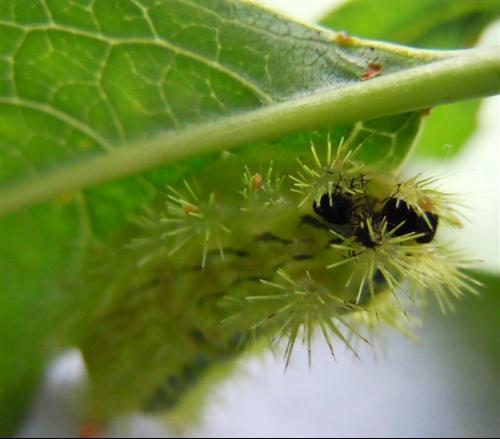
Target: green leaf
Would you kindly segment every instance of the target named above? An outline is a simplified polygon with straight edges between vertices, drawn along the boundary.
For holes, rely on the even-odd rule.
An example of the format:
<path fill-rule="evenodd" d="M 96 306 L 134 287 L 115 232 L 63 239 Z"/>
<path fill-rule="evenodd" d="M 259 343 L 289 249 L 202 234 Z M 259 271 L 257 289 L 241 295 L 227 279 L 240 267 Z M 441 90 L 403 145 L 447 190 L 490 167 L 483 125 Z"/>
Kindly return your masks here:
<path fill-rule="evenodd" d="M 493 0 L 480 0 L 476 1 L 462 0 L 420 0 L 416 2 L 404 2 L 404 8 L 399 0 L 354 0 L 347 3 L 324 18 L 322 23 L 336 30 L 343 30 L 363 37 L 391 41 L 422 48 L 453 49 L 471 47 L 478 41 L 480 35 L 487 25 L 500 17 L 500 2 Z M 434 109 L 424 125 L 423 131 L 415 152 L 424 156 L 438 158 L 446 158 L 459 152 L 476 128 L 477 124 L 476 116 L 480 105 L 480 101 L 467 101 L 439 107 Z"/>
<path fill-rule="evenodd" d="M 156 189 L 203 164 L 205 159 L 195 156 L 246 145 L 249 154 L 275 155 L 279 150 L 281 160 L 292 160 L 305 149 L 310 138 L 325 140 L 327 130 L 337 142 L 341 137 L 354 146 L 364 141 L 363 158 L 389 169 L 398 167 L 409 152 L 421 120 L 419 109 L 442 103 L 494 93 L 500 91 L 499 56 L 494 50 L 465 53 L 429 52 L 353 39 L 290 21 L 245 2 L 214 0 L 199 2 L 187 0 L 77 0 L 10 0 L 0 10 L 0 216 L 0 365 L 0 398 L 1 404 L 0 431 L 7 431 L 24 407 L 46 357 L 53 353 L 52 338 L 64 338 L 48 315 L 71 302 L 68 312 L 78 313 L 80 299 L 63 282 L 78 272 L 82 251 L 89 242 L 118 233 L 132 212 L 154 196 Z M 371 62 L 382 64 L 382 76 L 368 81 L 361 81 Z M 377 121 L 355 122 L 399 113 L 406 113 Z M 181 164 L 159 167 L 189 157 Z"/>
<path fill-rule="evenodd" d="M 480 297 L 468 297 L 464 303 L 453 318 L 457 332 L 461 338 L 461 342 L 473 346 L 478 353 L 495 369 L 496 373 L 500 376 L 500 332 L 498 329 L 498 311 L 500 308 L 500 277 L 497 273 L 479 272 L 475 272 L 471 274 L 484 285 L 480 290 Z"/>
<path fill-rule="evenodd" d="M 478 120 L 478 113 L 481 102 L 480 100 L 471 100 L 462 102 L 440 106 L 432 109 L 430 115 L 423 125 L 421 136 L 416 146 L 415 151 L 416 155 L 436 159 L 444 159 L 452 157 L 460 152 L 477 128 Z"/>
<path fill-rule="evenodd" d="M 323 19 L 322 23 L 333 28 L 369 38 L 391 41 L 423 48 L 436 48 L 447 49 L 463 47 L 471 47 L 475 44 L 486 25 L 491 22 L 500 15 L 500 4 L 495 0 L 477 0 L 473 2 L 465 0 L 421 0 L 417 2 L 407 2 L 403 4 L 398 0 L 351 0 L 334 11 Z"/>

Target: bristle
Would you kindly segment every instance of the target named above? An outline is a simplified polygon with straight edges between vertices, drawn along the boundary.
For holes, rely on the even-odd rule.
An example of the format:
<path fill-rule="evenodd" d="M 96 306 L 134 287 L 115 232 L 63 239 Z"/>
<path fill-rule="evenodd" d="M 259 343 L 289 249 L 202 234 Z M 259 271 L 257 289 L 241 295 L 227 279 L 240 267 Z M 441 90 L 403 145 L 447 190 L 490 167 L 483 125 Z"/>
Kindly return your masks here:
<path fill-rule="evenodd" d="M 356 160 L 362 144 L 350 149 L 343 141 L 335 148 L 328 136 L 324 150 L 311 143 L 308 156 L 288 165 L 284 174 L 271 162 L 242 164 L 223 173 L 225 162 L 217 163 L 217 171 L 208 168 L 191 179 L 168 186 L 155 205 L 147 206 L 131 220 L 130 235 L 120 239 L 118 251 L 111 242 L 109 251 L 101 250 L 106 263 L 96 269 L 87 268 L 89 279 L 83 287 L 98 290 L 96 304 L 83 325 L 89 328 L 80 342 L 99 387 L 99 379 L 105 383 L 112 367 L 133 374 L 131 386 L 145 404 L 157 385 L 164 393 L 166 378 L 179 378 L 200 352 L 214 364 L 221 363 L 261 341 L 282 344 L 285 368 L 289 366 L 296 346 L 301 342 L 306 346 L 309 364 L 313 361 L 312 345 L 316 335 L 321 334 L 333 359 L 339 342 L 357 357 L 357 342 L 372 343 L 376 327 L 386 324 L 408 335 L 413 318 L 408 311 L 434 297 L 444 313 L 452 310 L 456 301 L 467 294 L 476 294 L 480 284 L 463 271 L 475 265 L 465 254 L 439 242 L 437 227 L 460 225 L 456 197 L 433 188 L 439 179 L 419 175 L 406 179 L 378 171 Z M 114 403 L 123 388 L 111 385 L 98 396 Z M 147 373 L 155 376 L 144 385 L 140 369 L 144 364 L 153 365 Z M 188 337 L 194 327 L 203 336 L 203 344 Z M 167 388 L 171 404 L 183 392 Z"/>
<path fill-rule="evenodd" d="M 332 195 L 334 188 L 338 187 L 346 192 L 354 194 L 358 191 L 349 186 L 353 176 L 362 175 L 365 166 L 352 160 L 356 151 L 346 150 L 342 149 L 342 142 L 338 147 L 334 158 L 332 158 L 332 146 L 330 138 L 328 136 L 327 143 L 326 161 L 322 162 L 314 144 L 312 142 L 310 147 L 312 158 L 312 166 L 300 159 L 296 159 L 299 166 L 299 171 L 294 175 L 289 175 L 294 184 L 292 191 L 301 195 L 302 197 L 298 204 L 301 208 L 305 203 L 314 201 L 318 203 L 320 199 L 325 193 Z"/>

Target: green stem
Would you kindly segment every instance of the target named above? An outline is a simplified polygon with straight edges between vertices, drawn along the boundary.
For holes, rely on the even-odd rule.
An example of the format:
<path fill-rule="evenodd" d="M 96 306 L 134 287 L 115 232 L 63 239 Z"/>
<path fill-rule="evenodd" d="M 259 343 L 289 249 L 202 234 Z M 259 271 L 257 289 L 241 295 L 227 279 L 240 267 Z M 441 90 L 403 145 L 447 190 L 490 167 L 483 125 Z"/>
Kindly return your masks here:
<path fill-rule="evenodd" d="M 7 185 L 0 192 L 0 215 L 49 199 L 62 193 L 66 193 L 145 171 L 155 167 L 200 154 L 229 149 L 254 142 L 265 141 L 296 132 L 315 129 L 327 126 L 351 123 L 363 120 L 432 107 L 440 104 L 492 95 L 500 92 L 500 47 L 458 51 L 455 57 L 418 67 L 335 89 L 327 89 L 308 96 L 177 131 L 160 134 L 151 140 L 145 140 L 124 146 L 105 154 L 94 156 L 76 163 L 67 163 L 62 167 L 32 179 Z"/>

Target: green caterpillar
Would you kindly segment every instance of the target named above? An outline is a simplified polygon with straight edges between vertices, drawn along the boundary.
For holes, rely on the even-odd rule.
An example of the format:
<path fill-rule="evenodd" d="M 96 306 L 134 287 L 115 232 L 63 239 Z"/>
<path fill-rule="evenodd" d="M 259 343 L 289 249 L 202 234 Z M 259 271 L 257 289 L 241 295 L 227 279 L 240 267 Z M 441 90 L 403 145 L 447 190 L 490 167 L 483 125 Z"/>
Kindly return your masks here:
<path fill-rule="evenodd" d="M 210 373 L 226 375 L 240 352 L 285 339 L 285 363 L 289 362 L 297 339 L 309 346 L 316 331 L 322 334 L 333 355 L 336 338 L 355 353 L 355 342 L 366 342 L 366 335 L 382 322 L 398 327 L 407 314 L 399 286 L 406 284 L 411 300 L 421 302 L 431 290 L 444 309 L 452 305 L 450 299 L 475 290 L 475 281 L 459 271 L 469 263 L 461 254 L 437 243 L 434 234 L 443 224 L 460 225 L 452 197 L 432 189 L 435 179 L 406 179 L 374 170 L 356 159 L 359 149 L 334 148 L 329 138 L 323 148 L 311 146 L 310 154 L 285 166 L 244 160 L 237 155 L 225 153 L 190 179 L 166 188 L 157 205 L 147 207 L 133 219 L 131 230 L 111 244 L 95 248 L 89 258 L 92 262 L 83 285 L 99 297 L 88 307 L 78 341 L 88 368 L 91 384 L 89 417 L 100 420 L 138 408 L 150 412 L 171 410 L 182 405 L 187 396 L 211 381 Z"/>

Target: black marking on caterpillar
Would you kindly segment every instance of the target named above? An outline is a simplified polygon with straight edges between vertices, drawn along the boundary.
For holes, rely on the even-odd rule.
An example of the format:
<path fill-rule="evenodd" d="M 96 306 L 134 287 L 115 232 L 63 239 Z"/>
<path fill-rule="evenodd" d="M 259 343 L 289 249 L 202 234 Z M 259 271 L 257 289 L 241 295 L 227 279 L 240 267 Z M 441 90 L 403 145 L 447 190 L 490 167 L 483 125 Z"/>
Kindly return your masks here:
<path fill-rule="evenodd" d="M 379 245 L 380 245 L 380 240 L 378 234 L 378 229 L 380 225 L 380 220 L 376 214 L 371 217 L 371 222 L 364 220 L 356 227 L 354 234 L 357 240 L 364 246 L 370 249 L 373 249 Z M 369 230 L 371 226 L 372 230 Z"/>
<path fill-rule="evenodd" d="M 300 254 L 298 255 L 293 255 L 292 257 L 293 259 L 298 261 L 309 260 L 314 258 L 314 255 L 310 254 Z"/>
<path fill-rule="evenodd" d="M 340 237 L 336 237 L 331 239 L 328 241 L 328 247 L 331 247 L 332 244 L 341 244 L 344 240 Z"/>
<path fill-rule="evenodd" d="M 365 204 L 363 197 L 354 197 L 362 193 L 368 182 L 364 174 L 360 174 L 352 178 L 349 185 L 342 187 L 338 183 L 332 192 L 330 191 L 322 195 L 319 201 L 313 201 L 313 211 L 328 223 L 334 225 L 344 225 L 353 223 L 353 217 L 356 217 L 357 210 Z"/>
<path fill-rule="evenodd" d="M 191 338 L 197 343 L 202 344 L 206 343 L 207 340 L 206 339 L 202 331 L 198 329 L 193 329 L 190 333 Z"/>
<path fill-rule="evenodd" d="M 241 258 L 250 257 L 250 253 L 246 250 L 238 249 L 230 247 L 225 247 L 223 250 L 224 255 L 230 255 Z M 207 253 L 208 256 L 217 256 L 220 254 L 219 250 L 212 250 Z"/>
<path fill-rule="evenodd" d="M 437 215 L 427 211 L 424 211 L 423 215 L 419 215 L 414 209 L 403 200 L 392 197 L 386 201 L 380 214 L 387 219 L 389 231 L 397 228 L 394 233 L 395 236 L 401 236 L 412 233 L 422 235 L 416 238 L 416 242 L 421 243 L 429 243 L 434 239 L 437 229 L 439 218 Z"/>
<path fill-rule="evenodd" d="M 255 237 L 255 241 L 259 242 L 259 241 L 279 243 L 285 245 L 289 245 L 293 243 L 293 241 L 289 239 L 282 238 L 270 232 L 265 232 Z"/>
<path fill-rule="evenodd" d="M 322 196 L 319 203 L 313 202 L 313 211 L 320 216 L 326 221 L 332 224 L 338 225 L 342 225 L 350 223 L 354 210 L 354 203 L 352 195 L 340 192 L 341 191 L 336 191 L 332 194 L 327 193 Z"/>
<path fill-rule="evenodd" d="M 301 225 L 305 225 L 313 227 L 317 229 L 321 229 L 326 230 L 329 228 L 324 222 L 313 216 L 308 214 L 309 215 L 302 215 L 300 219 L 300 223 Z"/>

